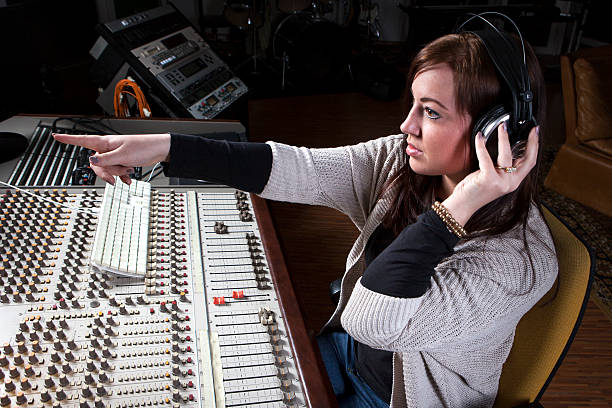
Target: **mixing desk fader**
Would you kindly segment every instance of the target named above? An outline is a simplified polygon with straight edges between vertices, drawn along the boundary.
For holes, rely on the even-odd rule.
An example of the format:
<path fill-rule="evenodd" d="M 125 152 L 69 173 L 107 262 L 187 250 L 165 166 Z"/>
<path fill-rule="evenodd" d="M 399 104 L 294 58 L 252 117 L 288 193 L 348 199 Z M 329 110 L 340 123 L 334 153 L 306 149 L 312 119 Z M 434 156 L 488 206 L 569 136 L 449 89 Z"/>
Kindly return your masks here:
<path fill-rule="evenodd" d="M 202 187 L 192 190 L 160 188 L 151 190 L 147 270 L 144 278 L 122 277 L 91 267 L 90 259 L 104 189 L 27 189 L 38 197 L 8 189 L 0 198 L 0 233 L 2 262 L 0 268 L 0 315 L 3 328 L 0 332 L 0 407 L 300 407 L 308 405 L 300 372 L 283 311 L 279 303 L 251 196 L 226 187 Z"/>

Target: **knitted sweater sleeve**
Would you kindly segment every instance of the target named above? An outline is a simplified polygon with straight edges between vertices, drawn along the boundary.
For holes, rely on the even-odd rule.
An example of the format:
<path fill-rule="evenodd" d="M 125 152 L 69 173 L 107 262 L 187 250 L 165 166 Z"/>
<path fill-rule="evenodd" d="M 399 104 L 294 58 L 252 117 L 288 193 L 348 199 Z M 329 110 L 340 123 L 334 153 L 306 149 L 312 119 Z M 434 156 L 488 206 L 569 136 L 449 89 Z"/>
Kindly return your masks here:
<path fill-rule="evenodd" d="M 374 198 L 390 172 L 396 168 L 400 156 L 402 135 L 393 135 L 350 146 L 320 149 L 291 146 L 279 143 L 267 142 L 272 149 L 273 161 L 269 179 L 261 194 L 262 198 L 306 204 L 328 206 L 347 214 L 358 227 L 362 226 L 375 202 Z"/>
<path fill-rule="evenodd" d="M 528 238 L 533 268 L 524 250 L 521 235 L 490 238 L 459 244 L 455 249 L 455 254 L 440 263 L 436 268 L 431 287 L 422 297 L 414 299 L 402 299 L 376 293 L 366 288 L 358 281 L 341 316 L 341 323 L 345 330 L 358 341 L 375 348 L 401 352 L 421 351 L 444 352 L 452 345 L 488 342 L 487 338 L 498 338 L 490 333 L 511 335 L 519 320 L 551 287 L 556 277 L 557 267 L 553 246 L 544 244 L 539 239 Z"/>

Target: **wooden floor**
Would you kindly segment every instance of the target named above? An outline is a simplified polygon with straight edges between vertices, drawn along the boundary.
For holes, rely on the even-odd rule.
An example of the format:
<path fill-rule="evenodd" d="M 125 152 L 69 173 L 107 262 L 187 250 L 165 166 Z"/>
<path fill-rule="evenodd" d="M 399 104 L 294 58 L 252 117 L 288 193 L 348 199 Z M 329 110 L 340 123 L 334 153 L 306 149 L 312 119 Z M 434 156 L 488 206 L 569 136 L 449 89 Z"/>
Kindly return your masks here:
<path fill-rule="evenodd" d="M 249 106 L 249 140 L 262 142 L 269 140 L 306 147 L 327 147 L 351 144 L 394 133 L 399 133 L 399 125 L 403 119 L 404 109 L 400 101 L 388 102 L 375 101 L 361 94 L 311 96 L 250 101 Z M 346 217 L 332 209 L 275 202 L 268 202 L 269 206 L 306 324 L 314 335 L 334 310 L 328 295 L 328 284 L 343 274 L 347 254 L 358 232 Z M 612 407 L 612 323 L 591 300 L 586 311 L 582 325 L 568 354 L 541 401 L 545 407 Z M 564 140 L 556 133 L 545 136 L 545 140 Z M 553 108 L 551 115 L 560 115 Z"/>

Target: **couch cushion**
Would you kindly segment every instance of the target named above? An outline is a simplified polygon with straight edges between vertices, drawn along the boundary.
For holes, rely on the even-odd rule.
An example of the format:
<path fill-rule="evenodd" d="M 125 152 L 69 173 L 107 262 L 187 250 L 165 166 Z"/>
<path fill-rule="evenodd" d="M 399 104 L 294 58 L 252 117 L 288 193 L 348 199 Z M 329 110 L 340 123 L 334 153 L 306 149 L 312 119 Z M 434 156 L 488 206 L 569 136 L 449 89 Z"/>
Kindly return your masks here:
<path fill-rule="evenodd" d="M 576 138 L 588 146 L 605 154 L 612 156 L 612 57 L 608 57 L 578 58 L 574 63 L 577 104 L 577 119 Z"/>

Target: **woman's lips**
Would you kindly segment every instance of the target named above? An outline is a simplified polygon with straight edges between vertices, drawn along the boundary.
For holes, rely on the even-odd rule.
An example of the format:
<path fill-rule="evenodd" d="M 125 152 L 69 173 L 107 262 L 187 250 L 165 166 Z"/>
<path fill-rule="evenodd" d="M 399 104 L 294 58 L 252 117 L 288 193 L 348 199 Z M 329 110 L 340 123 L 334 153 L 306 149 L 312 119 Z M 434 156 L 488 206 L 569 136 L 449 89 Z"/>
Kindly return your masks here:
<path fill-rule="evenodd" d="M 413 145 L 409 143 L 408 144 L 406 150 L 407 155 L 414 157 L 422 155 L 423 153 L 422 151 L 418 149 Z"/>

